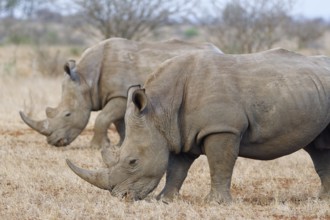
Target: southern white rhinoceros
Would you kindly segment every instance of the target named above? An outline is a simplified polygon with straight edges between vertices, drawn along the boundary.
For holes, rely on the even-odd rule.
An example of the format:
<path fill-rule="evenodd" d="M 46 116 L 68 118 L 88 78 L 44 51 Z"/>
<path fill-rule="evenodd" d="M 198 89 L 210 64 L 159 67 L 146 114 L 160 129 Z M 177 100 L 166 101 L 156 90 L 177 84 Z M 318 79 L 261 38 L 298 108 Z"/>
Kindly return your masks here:
<path fill-rule="evenodd" d="M 96 119 L 93 138 L 91 142 L 91 146 L 98 148 L 109 146 L 110 141 L 107 135 L 107 131 L 111 123 L 114 123 L 120 136 L 119 146 L 124 138 L 124 117 L 126 106 L 127 89 L 133 84 L 142 84 L 150 73 L 160 64 L 167 59 L 179 55 L 202 50 L 209 50 L 221 52 L 218 48 L 209 43 L 193 43 L 176 40 L 149 43 L 145 42 L 139 42 L 118 38 L 111 38 L 100 43 L 86 50 L 82 55 L 77 64 L 73 61 L 69 61 L 65 66 L 65 78 L 62 85 L 62 99 L 58 107 L 46 109 L 47 119 L 40 121 L 36 121 L 29 118 L 20 111 L 21 117 L 26 124 L 40 133 L 46 136 L 49 144 L 57 146 L 64 146 L 70 144 L 83 130 L 88 122 L 91 111 L 95 111 L 102 110 Z"/>
<path fill-rule="evenodd" d="M 303 148 L 308 152 L 312 159 L 322 184 L 320 196 L 329 199 L 330 193 L 330 59 L 322 56 L 308 57 L 281 49 L 277 49 L 258 53 L 243 55 L 226 55 L 209 52 L 202 52 L 174 58 L 167 61 L 156 71 L 150 75 L 143 88 L 133 87 L 129 88 L 125 118 L 126 128 L 126 136 L 121 148 L 119 158 L 114 158 L 114 166 L 100 171 L 90 171 L 79 168 L 67 161 L 71 169 L 83 179 L 100 188 L 108 190 L 114 195 L 119 196 L 129 195 L 135 199 L 142 199 L 156 187 L 166 170 L 167 174 L 166 184 L 159 197 L 169 199 L 178 193 L 192 163 L 200 155 L 205 154 L 210 168 L 211 188 L 206 200 L 220 202 L 231 201 L 230 187 L 233 170 L 237 156 L 261 160 L 270 160 L 290 154 Z"/>

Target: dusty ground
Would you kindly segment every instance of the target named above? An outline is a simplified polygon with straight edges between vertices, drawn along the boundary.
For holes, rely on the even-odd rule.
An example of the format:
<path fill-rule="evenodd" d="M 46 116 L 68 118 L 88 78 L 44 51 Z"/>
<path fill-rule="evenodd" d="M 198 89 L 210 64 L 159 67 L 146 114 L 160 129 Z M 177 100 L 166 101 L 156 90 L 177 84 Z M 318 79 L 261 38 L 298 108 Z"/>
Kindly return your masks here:
<path fill-rule="evenodd" d="M 162 189 L 163 183 L 145 200 L 132 203 L 127 201 L 114 198 L 106 191 L 97 188 L 82 180 L 69 170 L 65 163 L 65 159 L 69 158 L 77 164 L 91 169 L 103 166 L 99 151 L 88 147 L 89 142 L 92 136 L 92 128 L 96 113 L 93 114 L 90 122 L 84 132 L 69 146 L 65 148 L 56 148 L 48 145 L 44 137 L 29 129 L 20 119 L 18 111 L 23 110 L 35 118 L 40 119 L 45 116 L 44 111 L 46 106 L 55 106 L 60 99 L 61 79 L 44 78 L 33 75 L 19 76 L 15 75 L 11 76 L 2 73 L 3 67 L 0 71 L 0 198 L 0 219 L 7 219 L 330 219 L 330 213 L 329 202 L 319 200 L 315 198 L 320 187 L 320 182 L 314 170 L 309 156 L 303 151 L 272 161 L 258 161 L 239 158 L 235 167 L 232 185 L 233 203 L 229 205 L 220 205 L 204 204 L 203 199 L 208 192 L 210 183 L 208 167 L 206 159 L 203 155 L 196 161 L 191 169 L 182 189 L 180 198 L 169 204 L 165 204 L 154 199 L 155 195 Z M 117 136 L 111 129 L 108 134 L 116 141 Z"/>

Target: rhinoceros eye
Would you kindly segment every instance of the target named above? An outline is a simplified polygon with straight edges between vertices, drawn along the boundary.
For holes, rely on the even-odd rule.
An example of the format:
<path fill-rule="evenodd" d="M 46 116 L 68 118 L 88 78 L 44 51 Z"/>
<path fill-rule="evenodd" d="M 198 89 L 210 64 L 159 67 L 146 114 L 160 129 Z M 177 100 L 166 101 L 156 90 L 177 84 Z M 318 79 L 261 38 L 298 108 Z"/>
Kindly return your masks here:
<path fill-rule="evenodd" d="M 71 113 L 69 112 L 65 114 L 65 117 L 67 117 L 71 116 Z"/>
<path fill-rule="evenodd" d="M 137 163 L 137 159 L 131 159 L 129 162 L 130 167 L 131 166 L 135 166 Z"/>

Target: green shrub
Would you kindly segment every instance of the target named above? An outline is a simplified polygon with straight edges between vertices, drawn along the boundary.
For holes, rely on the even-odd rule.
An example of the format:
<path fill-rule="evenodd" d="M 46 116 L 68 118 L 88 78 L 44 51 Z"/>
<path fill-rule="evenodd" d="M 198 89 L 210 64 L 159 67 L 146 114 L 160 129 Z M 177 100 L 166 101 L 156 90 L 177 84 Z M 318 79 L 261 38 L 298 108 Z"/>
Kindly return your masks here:
<path fill-rule="evenodd" d="M 185 30 L 184 34 L 185 38 L 189 38 L 187 39 L 192 38 L 198 36 L 199 34 L 197 29 L 192 27 L 193 28 L 189 28 Z"/>
<path fill-rule="evenodd" d="M 17 45 L 22 44 L 30 44 L 32 41 L 31 37 L 27 35 L 23 34 L 16 33 L 12 33 L 12 34 L 8 36 L 8 41 L 7 39 L 8 43 L 9 43 Z"/>
<path fill-rule="evenodd" d="M 70 55 L 75 56 L 80 56 L 81 54 L 81 49 L 80 49 L 76 47 L 72 47 L 72 49 L 71 47 L 69 53 L 70 51 Z"/>

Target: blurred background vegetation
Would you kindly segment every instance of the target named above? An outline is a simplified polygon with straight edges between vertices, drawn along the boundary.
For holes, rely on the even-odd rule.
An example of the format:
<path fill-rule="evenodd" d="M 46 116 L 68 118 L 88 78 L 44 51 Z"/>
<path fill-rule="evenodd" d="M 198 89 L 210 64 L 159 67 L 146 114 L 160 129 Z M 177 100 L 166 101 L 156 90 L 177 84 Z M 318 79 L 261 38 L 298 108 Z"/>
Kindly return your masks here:
<path fill-rule="evenodd" d="M 308 54 L 330 54 L 329 36 L 330 22 L 320 18 L 308 18 L 301 16 L 292 16 L 291 13 L 296 4 L 296 0 L 216 0 L 210 1 L 184 0 L 46 0 L 0 0 L 0 56 L 1 74 L 16 74 L 21 72 L 40 73 L 49 76 L 55 76 L 62 73 L 63 62 L 70 58 L 78 58 L 84 49 L 100 41 L 110 37 L 121 37 L 134 40 L 153 41 L 167 40 L 173 38 L 192 41 L 208 41 L 214 43 L 226 53 L 246 53 L 255 52 L 276 47 L 280 47 Z M 24 59 L 29 59 L 24 67 L 20 72 L 18 65 Z M 22 48 L 25 49 L 26 56 L 21 58 Z"/>

